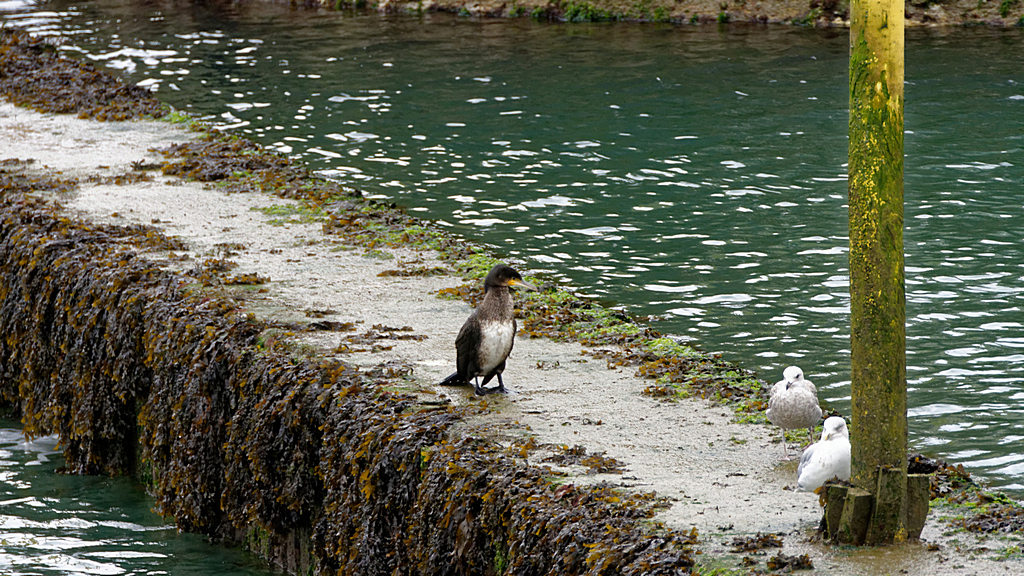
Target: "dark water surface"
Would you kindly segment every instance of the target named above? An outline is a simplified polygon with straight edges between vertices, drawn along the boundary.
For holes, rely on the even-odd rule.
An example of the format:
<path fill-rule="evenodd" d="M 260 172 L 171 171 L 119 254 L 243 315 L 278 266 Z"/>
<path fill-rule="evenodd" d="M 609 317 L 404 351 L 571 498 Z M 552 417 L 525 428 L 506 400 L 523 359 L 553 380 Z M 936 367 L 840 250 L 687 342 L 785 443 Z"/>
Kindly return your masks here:
<path fill-rule="evenodd" d="M 151 510 L 155 503 L 135 482 L 124 479 L 63 475 L 55 471 L 64 463 L 54 436 L 25 442 L 18 422 L 0 418 L 0 573 L 10 576 L 33 575 L 84 575 L 265 576 L 273 573 L 260 561 L 241 551 L 210 545 L 205 538 L 194 534 L 180 534 Z"/>
<path fill-rule="evenodd" d="M 822 402 L 849 413 L 849 385 L 846 172 L 847 128 L 847 31 L 775 27 L 679 27 L 663 25 L 570 25 L 515 21 L 482 21 L 445 15 L 388 17 L 261 6 L 219 8 L 156 2 L 53 2 L 34 7 L 12 0 L 8 22 L 66 38 L 64 48 L 124 73 L 174 105 L 221 124 L 377 196 L 391 198 L 423 217 L 441 221 L 454 232 L 490 245 L 589 294 L 611 300 L 637 314 L 656 316 L 656 328 L 721 353 L 774 382 L 788 364 L 799 364 L 818 385 Z M 996 486 L 1024 495 L 1024 86 L 1024 30 L 974 29 L 907 31 L 906 142 L 906 244 L 911 446 L 932 455 L 961 462 Z"/>

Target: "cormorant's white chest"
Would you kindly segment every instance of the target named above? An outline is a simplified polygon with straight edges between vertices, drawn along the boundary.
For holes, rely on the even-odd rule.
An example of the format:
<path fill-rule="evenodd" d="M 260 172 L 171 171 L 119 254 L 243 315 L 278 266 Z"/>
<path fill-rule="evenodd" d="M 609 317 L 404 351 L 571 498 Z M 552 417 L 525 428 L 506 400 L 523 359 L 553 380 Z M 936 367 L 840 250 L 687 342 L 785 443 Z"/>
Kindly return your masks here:
<path fill-rule="evenodd" d="M 512 348 L 515 331 L 512 321 L 486 321 L 481 323 L 481 338 L 478 350 L 478 365 L 481 374 L 488 374 L 498 365 L 505 360 Z"/>

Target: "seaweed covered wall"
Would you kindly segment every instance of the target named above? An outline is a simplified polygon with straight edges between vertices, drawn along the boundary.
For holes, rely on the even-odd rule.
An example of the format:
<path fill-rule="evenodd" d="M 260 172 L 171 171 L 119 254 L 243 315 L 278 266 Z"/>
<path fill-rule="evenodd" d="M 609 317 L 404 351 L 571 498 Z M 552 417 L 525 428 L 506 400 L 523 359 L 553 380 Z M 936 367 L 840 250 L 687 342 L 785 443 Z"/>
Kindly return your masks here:
<path fill-rule="evenodd" d="M 36 38 L 23 31 L 9 28 L 0 30 L 0 94 L 10 101 L 42 111 L 71 114 L 103 121 L 133 120 L 143 117 L 161 118 L 169 111 L 168 107 L 157 100 L 146 88 L 127 84 L 87 63 L 58 56 L 56 38 Z"/>
<path fill-rule="evenodd" d="M 148 481 L 161 513 L 174 519 L 179 527 L 229 541 L 246 542 L 292 572 L 326 574 L 679 574 L 692 568 L 695 534 L 648 530 L 655 502 L 644 496 L 628 497 L 604 487 L 554 486 L 540 470 L 523 465 L 519 448 L 505 449 L 466 429 L 460 410 L 418 404 L 414 398 L 385 391 L 382 377 L 336 361 L 298 360 L 259 347 L 264 325 L 191 278 L 163 271 L 144 255 L 149 250 L 175 248 L 175 241 L 148 227 L 98 226 L 66 219 L 54 205 L 32 197 L 35 190 L 75 184 L 20 175 L 17 169 L 2 168 L 0 182 L 0 398 L 20 408 L 27 434 L 59 433 L 70 473 L 135 474 Z"/>
<path fill-rule="evenodd" d="M 419 404 L 414 397 L 388 392 L 386 376 L 333 360 L 295 359 L 262 345 L 268 326 L 207 285 L 203 266 L 185 275 L 167 272 L 147 257 L 150 252 L 185 248 L 153 227 L 98 225 L 71 220 L 41 194 L 72 190 L 78 182 L 24 172 L 26 162 L 8 159 L 0 165 L 0 400 L 21 412 L 27 435 L 59 434 L 68 473 L 134 475 L 148 485 L 160 511 L 182 529 L 245 544 L 291 572 L 307 574 L 681 574 L 691 570 L 696 533 L 650 529 L 656 501 L 652 496 L 626 496 L 606 487 L 559 486 L 522 461 L 524 446 L 502 447 L 467 429 L 464 410 Z M 0 93 L 11 100 L 49 111 L 74 112 L 100 119 L 138 118 L 167 112 L 149 93 L 122 89 L 117 79 L 56 55 L 46 43 L 19 32 L 0 31 Z M 202 140 L 198 152 L 169 167 L 200 179 L 217 179 L 204 162 L 214 151 Z M 297 171 L 278 170 L 271 184 L 284 196 L 296 187 Z M 323 182 L 310 193 L 336 198 L 339 191 Z M 253 155 L 239 154 L 240 161 L 255 162 Z M 367 216 L 356 206 L 352 218 Z"/>

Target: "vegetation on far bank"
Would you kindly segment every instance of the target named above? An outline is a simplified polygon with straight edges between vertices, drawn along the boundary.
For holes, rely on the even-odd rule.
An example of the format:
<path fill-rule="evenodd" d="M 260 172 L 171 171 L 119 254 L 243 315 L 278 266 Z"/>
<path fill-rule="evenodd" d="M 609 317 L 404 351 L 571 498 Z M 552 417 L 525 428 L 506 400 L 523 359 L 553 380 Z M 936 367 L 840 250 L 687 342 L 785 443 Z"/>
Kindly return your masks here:
<path fill-rule="evenodd" d="M 727 24 L 731 23 L 776 24 L 825 27 L 844 27 L 849 25 L 849 0 L 771 0 L 754 2 L 746 0 L 514 0 L 510 2 L 495 0 L 318 0 L 320 5 L 332 9 L 363 9 L 389 13 L 422 14 L 428 12 L 448 12 L 467 17 L 490 18 L 529 18 L 546 21 L 569 22 L 599 22 L 622 21 L 685 24 Z M 949 26 L 961 25 L 1024 26 L 1024 3 L 1020 0 L 905 0 L 908 26 Z"/>

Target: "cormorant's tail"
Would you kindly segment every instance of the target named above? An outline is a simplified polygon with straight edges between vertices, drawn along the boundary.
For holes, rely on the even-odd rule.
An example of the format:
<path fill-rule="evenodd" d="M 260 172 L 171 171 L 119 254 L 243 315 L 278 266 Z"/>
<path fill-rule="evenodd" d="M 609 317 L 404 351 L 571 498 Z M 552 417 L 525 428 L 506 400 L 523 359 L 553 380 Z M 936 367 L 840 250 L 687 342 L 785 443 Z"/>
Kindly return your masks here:
<path fill-rule="evenodd" d="M 469 384 L 460 376 L 461 375 L 457 372 L 450 375 L 440 382 L 439 385 L 444 386 L 459 386 Z"/>

